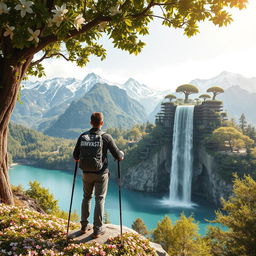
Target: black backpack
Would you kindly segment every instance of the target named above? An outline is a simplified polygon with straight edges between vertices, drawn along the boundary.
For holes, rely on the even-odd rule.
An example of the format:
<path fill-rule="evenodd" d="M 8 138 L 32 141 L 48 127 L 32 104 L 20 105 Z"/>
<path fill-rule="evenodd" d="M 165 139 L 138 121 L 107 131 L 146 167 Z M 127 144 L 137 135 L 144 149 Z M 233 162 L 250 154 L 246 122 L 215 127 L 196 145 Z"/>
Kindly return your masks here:
<path fill-rule="evenodd" d="M 80 145 L 80 153 L 79 160 L 80 158 L 79 167 L 85 172 L 97 172 L 101 170 L 103 166 L 102 160 L 103 142 L 102 135 L 105 133 L 101 131 L 94 133 L 93 133 L 89 131 L 87 132 L 81 136 Z"/>

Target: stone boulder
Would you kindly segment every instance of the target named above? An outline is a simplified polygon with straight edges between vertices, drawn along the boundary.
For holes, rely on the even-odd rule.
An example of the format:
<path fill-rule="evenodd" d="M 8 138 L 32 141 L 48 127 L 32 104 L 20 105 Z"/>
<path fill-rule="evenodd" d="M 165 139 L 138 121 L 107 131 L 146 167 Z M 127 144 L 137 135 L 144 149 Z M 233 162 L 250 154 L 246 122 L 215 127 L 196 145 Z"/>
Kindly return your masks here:
<path fill-rule="evenodd" d="M 96 243 L 102 244 L 106 243 L 109 237 L 115 237 L 119 235 L 120 235 L 120 226 L 112 224 L 105 224 L 104 226 L 106 230 L 105 234 L 104 234 L 97 238 L 93 238 L 93 231 L 92 227 L 89 227 L 89 229 L 84 235 L 76 237 L 76 233 L 80 230 L 77 230 L 71 231 L 69 237 L 71 237 L 76 241 L 83 243 L 98 242 Z M 164 250 L 161 245 L 151 242 L 150 243 L 151 247 L 154 248 L 159 256 L 168 256 L 168 255 Z M 123 226 L 123 233 L 129 232 L 130 233 L 137 233 L 137 232 L 125 226 Z"/>

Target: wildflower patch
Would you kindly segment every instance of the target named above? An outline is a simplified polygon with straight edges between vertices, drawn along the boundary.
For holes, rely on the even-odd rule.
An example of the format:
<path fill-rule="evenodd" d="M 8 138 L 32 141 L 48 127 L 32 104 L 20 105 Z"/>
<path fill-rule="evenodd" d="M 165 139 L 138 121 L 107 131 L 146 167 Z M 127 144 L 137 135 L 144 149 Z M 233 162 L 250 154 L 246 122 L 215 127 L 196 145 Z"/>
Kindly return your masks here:
<path fill-rule="evenodd" d="M 41 255 L 50 256 L 61 255 L 92 256 L 139 255 L 144 256 L 148 255 L 155 256 L 156 254 L 155 250 L 150 247 L 148 240 L 137 234 L 129 233 L 125 233 L 123 236 L 123 243 L 121 244 L 120 236 L 109 238 L 106 244 L 100 244 L 95 242 L 91 243 L 78 243 L 74 240 L 66 241 L 66 229 L 67 221 L 50 215 L 38 213 L 27 208 L 23 208 L 19 207 L 0 204 L 0 255 L 27 256 Z M 77 228 L 77 223 L 71 223 L 71 229 Z"/>

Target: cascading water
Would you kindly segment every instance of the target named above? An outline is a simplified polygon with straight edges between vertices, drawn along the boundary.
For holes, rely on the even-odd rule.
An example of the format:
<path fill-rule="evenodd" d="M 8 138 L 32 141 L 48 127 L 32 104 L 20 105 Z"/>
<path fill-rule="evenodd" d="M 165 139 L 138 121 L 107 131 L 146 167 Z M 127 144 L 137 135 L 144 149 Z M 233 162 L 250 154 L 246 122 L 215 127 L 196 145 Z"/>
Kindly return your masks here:
<path fill-rule="evenodd" d="M 191 205 L 191 186 L 192 180 L 193 158 L 193 122 L 194 106 L 177 106 L 175 114 L 173 132 L 172 162 L 171 168 L 169 201 L 175 204 L 187 206 Z"/>

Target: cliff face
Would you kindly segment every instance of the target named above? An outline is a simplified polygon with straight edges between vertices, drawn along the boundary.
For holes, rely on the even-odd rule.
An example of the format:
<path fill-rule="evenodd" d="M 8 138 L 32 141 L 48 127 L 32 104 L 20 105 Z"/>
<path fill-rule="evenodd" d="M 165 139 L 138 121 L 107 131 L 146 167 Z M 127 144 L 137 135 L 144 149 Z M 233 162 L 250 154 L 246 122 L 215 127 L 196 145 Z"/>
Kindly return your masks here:
<path fill-rule="evenodd" d="M 124 187 L 132 190 L 148 192 L 169 192 L 171 161 L 171 147 L 167 145 L 163 145 L 159 151 L 147 159 L 134 166 L 129 168 L 123 177 L 122 182 Z M 232 189 L 232 185 L 225 182 L 217 172 L 218 167 L 215 162 L 214 157 L 208 154 L 202 145 L 194 151 L 194 162 L 192 186 L 192 201 L 194 196 L 199 196 L 216 206 L 220 206 L 220 198 L 222 197 L 227 198 L 231 193 Z"/>
<path fill-rule="evenodd" d="M 197 152 L 194 163 L 194 169 L 192 185 L 192 195 L 198 195 L 208 200 L 206 201 L 212 202 L 216 206 L 220 206 L 220 197 L 227 198 L 231 193 L 232 189 L 232 185 L 226 183 L 218 173 L 218 167 L 213 156 L 209 155 L 205 150 L 204 146 L 200 146 Z"/>
<path fill-rule="evenodd" d="M 171 147 L 167 145 L 163 145 L 160 150 L 160 151 L 154 154 L 147 159 L 142 161 L 137 165 L 130 167 L 125 174 L 122 180 L 123 186 L 129 189 L 140 191 L 151 192 L 165 192 L 169 191 L 171 160 Z"/>

